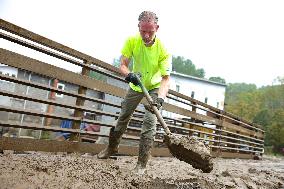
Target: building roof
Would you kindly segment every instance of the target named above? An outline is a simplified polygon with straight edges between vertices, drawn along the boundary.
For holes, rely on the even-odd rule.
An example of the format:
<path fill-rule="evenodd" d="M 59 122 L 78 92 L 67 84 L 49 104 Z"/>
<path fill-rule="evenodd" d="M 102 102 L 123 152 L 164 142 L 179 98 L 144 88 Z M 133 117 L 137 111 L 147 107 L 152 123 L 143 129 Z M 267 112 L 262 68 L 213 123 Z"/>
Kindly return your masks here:
<path fill-rule="evenodd" d="M 185 78 L 189 78 L 194 80 L 198 80 L 203 82 L 207 82 L 208 83 L 222 86 L 226 87 L 228 85 L 221 83 L 217 82 L 208 80 L 209 79 L 200 78 L 188 75 L 183 74 L 173 71 L 172 70 L 171 75 L 176 76 L 184 77 Z"/>

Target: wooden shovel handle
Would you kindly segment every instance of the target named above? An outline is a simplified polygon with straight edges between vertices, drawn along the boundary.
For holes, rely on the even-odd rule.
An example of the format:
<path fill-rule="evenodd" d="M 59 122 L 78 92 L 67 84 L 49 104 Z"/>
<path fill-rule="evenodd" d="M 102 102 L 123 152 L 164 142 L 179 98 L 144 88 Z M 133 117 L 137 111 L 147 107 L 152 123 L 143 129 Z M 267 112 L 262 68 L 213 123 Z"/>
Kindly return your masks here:
<path fill-rule="evenodd" d="M 136 75 L 137 78 L 139 82 L 138 84 L 141 88 L 149 104 L 151 105 L 154 112 L 158 120 L 164 129 L 166 134 L 168 135 L 172 134 L 171 133 L 163 118 L 160 113 L 157 107 L 153 105 L 153 101 L 147 90 L 143 85 L 139 77 Z"/>

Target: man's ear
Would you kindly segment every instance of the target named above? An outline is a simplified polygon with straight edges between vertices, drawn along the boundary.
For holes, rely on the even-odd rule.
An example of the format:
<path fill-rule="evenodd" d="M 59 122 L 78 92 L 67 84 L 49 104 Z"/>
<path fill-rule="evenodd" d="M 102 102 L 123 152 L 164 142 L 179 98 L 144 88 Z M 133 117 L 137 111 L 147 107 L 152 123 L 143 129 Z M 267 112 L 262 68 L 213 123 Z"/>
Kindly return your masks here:
<path fill-rule="evenodd" d="M 159 28 L 159 25 L 156 25 L 156 32 Z"/>

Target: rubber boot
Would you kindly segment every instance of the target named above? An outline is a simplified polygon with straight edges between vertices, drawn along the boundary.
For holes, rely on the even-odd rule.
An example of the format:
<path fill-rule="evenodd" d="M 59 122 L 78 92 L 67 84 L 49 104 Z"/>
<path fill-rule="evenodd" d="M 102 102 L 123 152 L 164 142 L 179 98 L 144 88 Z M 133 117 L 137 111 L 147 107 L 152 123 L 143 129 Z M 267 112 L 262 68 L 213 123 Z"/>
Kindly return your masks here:
<path fill-rule="evenodd" d="M 114 128 L 112 128 L 110 129 L 109 138 L 109 142 L 108 147 L 101 151 L 97 156 L 99 159 L 107 159 L 112 155 L 118 152 L 118 146 L 120 142 L 122 134 L 124 134 L 119 131 L 114 131 Z"/>
<path fill-rule="evenodd" d="M 146 173 L 146 166 L 151 154 L 151 149 L 153 145 L 153 139 L 149 139 L 142 136 L 140 140 L 139 149 L 138 161 L 136 167 L 134 168 L 134 172 L 139 175 L 142 175 Z"/>

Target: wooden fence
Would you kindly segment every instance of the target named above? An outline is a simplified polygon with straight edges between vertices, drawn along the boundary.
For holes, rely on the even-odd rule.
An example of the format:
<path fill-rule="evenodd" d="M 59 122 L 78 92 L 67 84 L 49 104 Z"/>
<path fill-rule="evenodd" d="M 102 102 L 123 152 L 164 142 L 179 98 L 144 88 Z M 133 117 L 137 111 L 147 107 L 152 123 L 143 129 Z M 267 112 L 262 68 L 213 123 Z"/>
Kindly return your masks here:
<path fill-rule="evenodd" d="M 23 78 L 0 74 L 0 80 L 10 86 L 23 86 L 47 92 L 47 99 L 41 96 L 22 93 L 14 88 L 7 90 L 0 87 L 0 94 L 3 99 L 26 102 L 32 102 L 36 104 L 42 104 L 49 108 L 59 108 L 72 110 L 73 114 L 69 115 L 33 108 L 28 108 L 24 106 L 18 107 L 0 102 L 0 112 L 6 116 L 1 117 L 0 124 L 1 128 L 16 128 L 49 133 L 64 132 L 72 134 L 69 141 L 57 141 L 50 135 L 44 138 L 42 134 L 37 138 L 22 137 L 18 135 L 11 137 L 5 137 L 5 132 L 0 139 L 0 150 L 35 151 L 97 153 L 106 145 L 95 143 L 99 137 L 108 137 L 108 133 L 84 130 L 80 128 L 81 123 L 107 128 L 115 127 L 113 123 L 105 120 L 109 118 L 115 119 L 119 115 L 115 112 L 105 110 L 101 108 L 94 108 L 86 106 L 90 102 L 97 105 L 110 107 L 119 111 L 120 103 L 88 95 L 87 92 L 91 90 L 119 99 L 123 98 L 126 93 L 125 89 L 106 81 L 110 79 L 125 84 L 124 80 L 119 74 L 119 70 L 113 66 L 88 55 L 39 35 L 1 19 L 0 24 L 0 35 L 2 39 L 9 41 L 14 45 L 50 56 L 67 64 L 79 66 L 82 70 L 78 73 L 49 64 L 43 61 L 23 55 L 0 47 L 0 63 L 24 72 L 38 75 L 42 77 L 49 78 L 53 81 L 59 80 L 77 87 L 75 91 L 62 90 L 55 85 L 41 83 Z M 183 94 L 170 90 L 168 98 L 184 104 L 183 108 L 166 102 L 163 110 L 181 115 L 183 119 L 164 117 L 171 131 L 178 134 L 187 135 L 193 135 L 206 142 L 211 148 L 213 156 L 220 157 L 253 158 L 256 154 L 261 156 L 264 151 L 264 132 L 259 126 L 234 115 L 201 102 Z M 141 129 L 143 110 L 138 108 L 123 138 L 132 141 L 139 141 L 139 133 Z M 158 127 L 153 156 L 170 156 L 169 152 L 163 144 L 163 130 Z M 126 145 L 120 145 L 120 153 L 130 155 L 137 155 L 137 146 Z M 18 116 L 28 115 L 35 119 L 40 118 L 41 122 L 24 122 L 11 119 L 11 115 Z M 57 125 L 52 125 L 52 120 L 67 121 L 72 121 L 72 128 L 62 128 Z M 75 99 L 73 103 L 50 98 L 56 94 L 60 94 Z M 90 72 L 103 76 L 103 80 L 90 77 Z M 86 112 L 96 115 L 99 119 L 85 118 Z M 196 109 L 203 109 L 204 114 L 197 113 Z"/>

